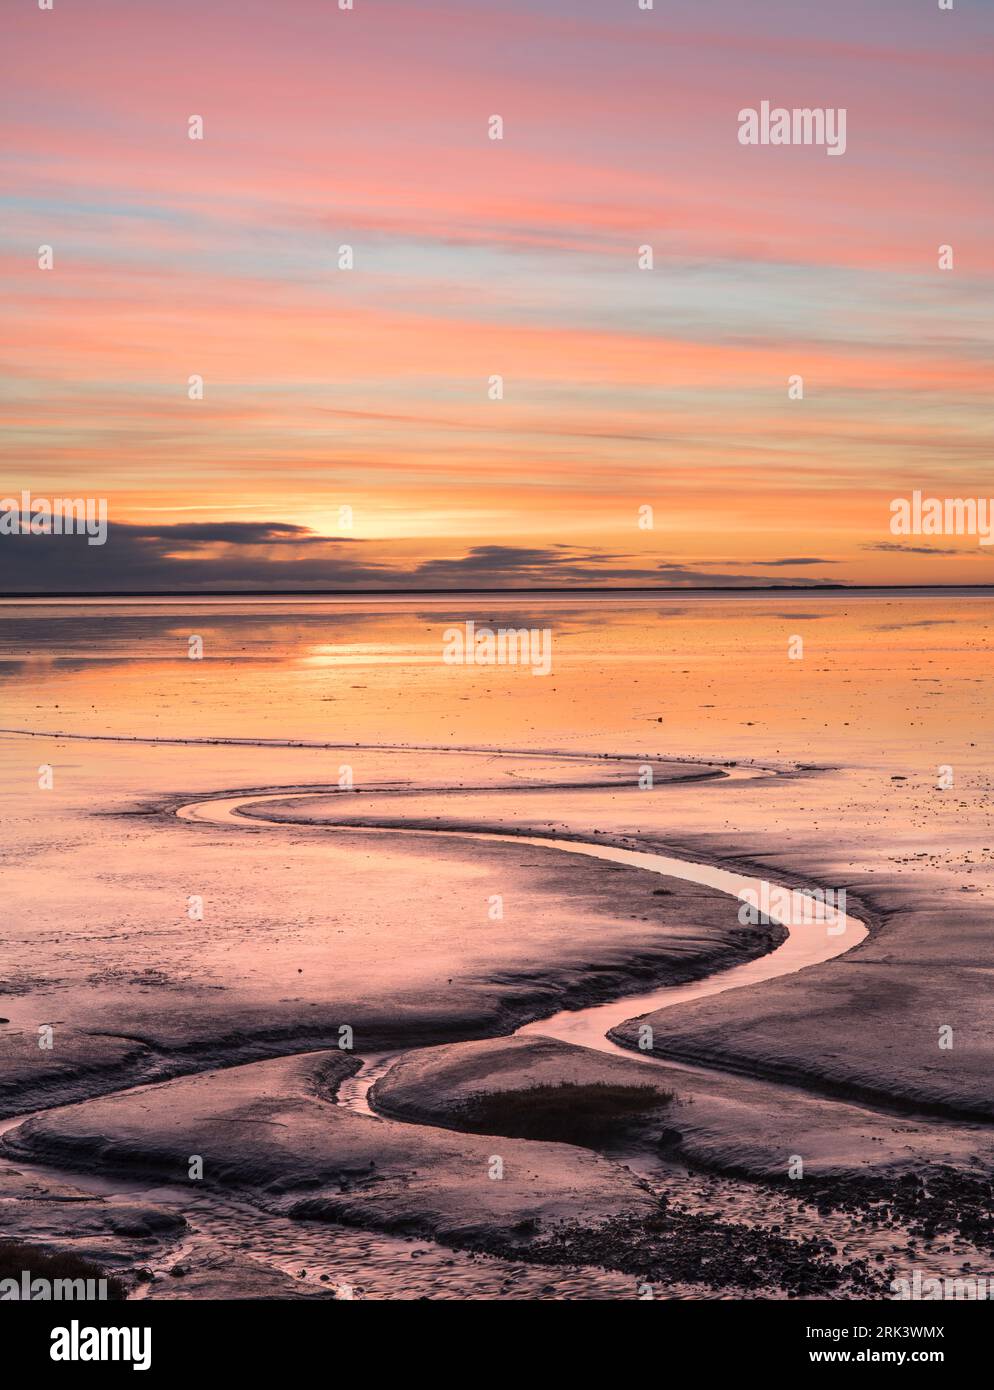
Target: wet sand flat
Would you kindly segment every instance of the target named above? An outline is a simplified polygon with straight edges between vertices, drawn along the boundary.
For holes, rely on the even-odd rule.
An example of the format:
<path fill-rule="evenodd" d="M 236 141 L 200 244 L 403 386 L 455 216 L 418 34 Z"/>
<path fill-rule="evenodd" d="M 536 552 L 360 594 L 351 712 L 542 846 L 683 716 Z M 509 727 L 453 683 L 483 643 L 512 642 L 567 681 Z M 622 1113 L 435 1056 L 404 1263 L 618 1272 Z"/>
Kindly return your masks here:
<path fill-rule="evenodd" d="M 760 1257 L 759 1297 L 865 1289 L 866 1270 L 807 1246 L 795 1281 L 783 1231 L 818 1242 L 808 1212 L 842 1223 L 868 1181 L 879 1205 L 904 1177 L 934 1174 L 932 1199 L 903 1191 L 893 1261 L 924 1231 L 948 1229 L 948 1268 L 986 1248 L 982 1222 L 991 1169 L 990 915 L 994 853 L 983 685 L 992 624 L 985 604 L 808 597 L 746 606 L 722 602 L 550 609 L 561 657 L 547 683 L 522 672 L 445 669 L 437 659 L 432 605 L 205 607 L 195 615 L 216 655 L 202 667 L 170 654 L 192 615 L 160 610 L 126 618 L 112 604 L 33 639 L 29 604 L 7 614 L 8 698 L 1 741 L 6 899 L 0 993 L 0 1093 L 7 1153 L 31 1172 L 103 1174 L 112 1185 L 209 1149 L 217 1193 L 233 1188 L 275 1222 L 423 1236 L 437 1252 L 480 1242 L 480 1258 L 558 1269 L 547 1296 L 580 1296 L 563 1271 L 578 1267 L 613 1297 L 653 1271 L 681 1297 L 693 1286 L 675 1252 L 738 1239 L 713 1224 L 729 1214 L 753 1244 L 728 1266 L 728 1288 Z M 529 1177 L 502 1187 L 479 1167 L 489 1141 L 459 1127 L 465 1099 L 572 1081 L 597 1088 L 650 1072 L 677 1097 L 662 1116 L 627 1122 L 597 1148 L 504 1137 L 500 1142 L 530 1161 Z M 788 961 L 781 925 L 743 925 L 730 893 L 609 858 L 650 854 L 794 887 L 847 891 L 848 909 L 869 931 L 832 958 Z M 203 1202 L 188 1239 L 195 1296 L 232 1296 L 231 1221 L 219 1246 Z M 261 1250 L 254 1296 L 280 1297 L 288 1272 Z M 8 1198 L 43 1239 L 37 1205 L 12 1176 Z M 137 1269 L 136 1250 L 110 1232 L 100 1248 L 126 1270 Z M 336 1103 L 329 1065 L 350 1095 L 367 1097 L 372 1115 Z M 751 960 L 760 982 L 706 993 Z M 573 1034 L 542 1041 L 542 1019 L 577 1019 Z M 784 658 L 785 637 L 804 625 L 806 662 Z M 367 1056 L 382 1057 L 371 1090 L 353 1083 Z M 800 1154 L 806 1177 L 792 1186 L 782 1170 Z M 876 1251 L 861 1217 L 854 1252 Z M 370 1162 L 382 1165 L 382 1184 L 357 1181 Z M 378 1292 L 395 1257 L 376 1254 Z M 40 764 L 54 767 L 53 789 L 38 789 Z M 151 1204 L 174 1215 L 184 1204 L 159 1195 Z M 660 1218 L 664 1196 L 686 1206 Z M 609 1003 L 611 1036 L 597 1039 Z"/>

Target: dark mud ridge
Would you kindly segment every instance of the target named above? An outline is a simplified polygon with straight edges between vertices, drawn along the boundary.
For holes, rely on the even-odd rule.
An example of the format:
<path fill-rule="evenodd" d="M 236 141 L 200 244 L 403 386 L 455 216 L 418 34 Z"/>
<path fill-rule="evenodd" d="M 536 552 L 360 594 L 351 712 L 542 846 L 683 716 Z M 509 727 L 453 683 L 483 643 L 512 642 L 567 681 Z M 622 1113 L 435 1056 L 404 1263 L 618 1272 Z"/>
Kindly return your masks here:
<path fill-rule="evenodd" d="M 689 983 L 774 951 L 786 935 L 784 929 L 774 924 L 738 931 L 737 938 L 708 940 L 694 959 L 676 959 L 671 942 L 663 940 L 658 946 L 620 951 L 600 960 L 575 965 L 563 961 L 554 972 L 493 972 L 484 983 L 465 982 L 451 1000 L 413 997 L 379 1008 L 347 1000 L 327 1006 L 303 1028 L 299 1023 L 276 1023 L 260 1014 L 259 1021 L 226 1031 L 220 1018 L 212 1035 L 201 1032 L 187 1043 L 165 1042 L 148 1035 L 62 1027 L 58 1054 L 39 1051 L 35 1035 L 16 1028 L 6 1033 L 4 1055 L 0 1060 L 0 1119 L 91 1099 L 139 1086 L 203 1072 L 338 1047 L 340 1023 L 347 1019 L 355 1028 L 354 1052 L 405 1051 L 451 1043 L 506 1036 L 523 1025 L 563 1009 L 578 1010 L 662 986 Z"/>

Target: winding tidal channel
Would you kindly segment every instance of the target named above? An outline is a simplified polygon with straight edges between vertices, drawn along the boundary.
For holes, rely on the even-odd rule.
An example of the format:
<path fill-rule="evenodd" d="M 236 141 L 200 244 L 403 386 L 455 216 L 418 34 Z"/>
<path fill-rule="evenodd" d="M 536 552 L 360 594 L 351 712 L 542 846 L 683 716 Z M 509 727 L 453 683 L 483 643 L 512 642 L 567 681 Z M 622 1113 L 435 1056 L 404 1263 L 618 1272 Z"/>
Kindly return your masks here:
<path fill-rule="evenodd" d="M 688 984 L 658 987 L 646 993 L 584 1008 L 564 1011 L 524 1025 L 516 1032 L 555 1038 L 564 1042 L 651 1062 L 643 1055 L 619 1046 L 606 1035 L 626 1020 L 673 1005 L 685 1003 L 796 972 L 838 956 L 858 945 L 867 935 L 867 927 L 855 917 L 843 913 L 832 919 L 832 932 L 817 914 L 814 921 L 793 925 L 790 910 L 776 911 L 777 885 L 744 874 L 667 855 L 567 838 L 470 831 L 413 829 L 402 824 L 372 828 L 347 824 L 294 822 L 295 828 L 308 825 L 338 834 L 361 829 L 362 833 L 438 835 L 464 840 L 520 843 L 603 860 L 698 884 L 740 899 L 747 890 L 759 895 L 765 886 L 771 901 L 769 916 L 789 933 L 780 945 L 765 955 Z M 269 820 L 257 810 L 270 802 L 305 801 L 307 794 L 283 792 L 219 798 L 191 803 L 176 809 L 181 819 L 230 826 L 287 825 L 287 821 Z M 369 1102 L 369 1090 L 401 1053 L 367 1053 L 360 1070 L 340 1086 L 338 1102 L 357 1113 L 376 1116 Z M 781 890 L 790 902 L 790 889 Z"/>
<path fill-rule="evenodd" d="M 264 812 L 268 804 L 292 802 L 298 806 L 313 797 L 327 801 L 329 788 L 284 790 L 208 797 L 174 807 L 175 815 L 185 821 L 224 827 L 234 832 L 271 826 L 344 837 L 349 834 L 438 835 L 456 841 L 512 842 L 600 860 L 699 885 L 739 900 L 747 890 L 759 895 L 765 885 L 772 900 L 768 915 L 787 930 L 783 941 L 769 953 L 689 983 L 665 986 L 592 1006 L 563 1011 L 523 1025 L 516 1033 L 542 1036 L 616 1055 L 644 1065 L 682 1068 L 680 1063 L 620 1047 L 607 1034 L 627 1020 L 677 1004 L 689 1002 L 807 969 L 851 950 L 867 936 L 867 927 L 852 915 L 834 915 L 832 932 L 824 920 L 791 923 L 789 908 L 777 911 L 777 885 L 742 873 L 657 852 L 554 835 L 427 827 L 379 821 L 374 825 L 269 818 Z M 72 1173 L 49 1167 L 48 1172 L 97 1195 L 146 1194 L 186 1211 L 198 1231 L 227 1248 L 244 1247 L 249 1230 L 260 1258 L 309 1284 L 341 1278 L 342 1267 L 366 1270 L 372 1297 L 390 1296 L 398 1260 L 409 1258 L 410 1246 L 400 1237 L 342 1230 L 331 1252 L 325 1227 L 274 1216 L 226 1194 L 193 1200 L 188 1192 L 151 1184 L 148 1179 Z M 420 1277 L 431 1280 L 432 1296 L 461 1296 L 459 1288 L 483 1289 L 488 1278 L 507 1280 L 509 1266 L 490 1256 L 473 1263 L 468 1256 L 429 1245 L 416 1253 L 424 1260 Z M 365 1053 L 359 1070 L 340 1084 L 336 1103 L 377 1123 L 381 1121 L 370 1101 L 371 1088 L 405 1051 Z M 619 1275 L 590 1271 L 558 1275 L 565 1296 L 615 1296 Z M 769 775 L 769 769 L 738 768 L 703 773 L 707 776 L 736 779 Z M 31 1116 L 23 1114 L 0 1123 L 0 1133 L 20 1125 Z M 514 1272 L 522 1289 L 545 1275 Z M 448 1279 L 455 1293 L 443 1293 Z"/>

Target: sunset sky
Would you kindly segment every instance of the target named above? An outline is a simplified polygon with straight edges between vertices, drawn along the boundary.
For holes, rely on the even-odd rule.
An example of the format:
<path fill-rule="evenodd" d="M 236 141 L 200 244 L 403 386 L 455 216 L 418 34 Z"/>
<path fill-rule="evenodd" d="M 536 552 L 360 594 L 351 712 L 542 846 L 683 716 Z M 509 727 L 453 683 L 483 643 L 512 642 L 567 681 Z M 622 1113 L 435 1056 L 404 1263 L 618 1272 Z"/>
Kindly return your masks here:
<path fill-rule="evenodd" d="M 990 497 L 992 214 L 991 106 L 994 6 L 987 0 L 879 0 L 800 5 L 794 0 L 654 0 L 508 0 L 356 0 L 350 12 L 330 0 L 55 0 L 51 12 L 28 0 L 4 6 L 0 64 L 5 100 L 0 228 L 4 443 L 1 493 L 106 497 L 112 525 L 106 547 L 22 536 L 0 543 L 4 589 L 638 583 L 666 584 L 994 582 L 994 551 L 969 536 L 894 540 L 888 504 L 918 488 L 940 496 Z M 848 149 L 740 146 L 737 113 L 766 100 L 780 106 L 847 108 Z M 790 375 L 804 376 L 804 400 L 787 399 Z M 942 244 L 954 247 L 955 270 L 937 268 Z M 504 400 L 488 399 L 488 378 L 503 376 Z M 188 399 L 191 375 L 204 377 L 204 400 Z M 53 247 L 54 269 L 38 269 L 38 247 Z M 204 140 L 188 139 L 190 116 L 203 117 Z M 490 116 L 503 117 L 504 139 L 488 139 Z M 355 268 L 339 269 L 341 245 L 354 247 Z M 654 269 L 638 269 L 642 245 L 653 247 Z M 653 507 L 654 529 L 638 528 L 642 506 Z"/>

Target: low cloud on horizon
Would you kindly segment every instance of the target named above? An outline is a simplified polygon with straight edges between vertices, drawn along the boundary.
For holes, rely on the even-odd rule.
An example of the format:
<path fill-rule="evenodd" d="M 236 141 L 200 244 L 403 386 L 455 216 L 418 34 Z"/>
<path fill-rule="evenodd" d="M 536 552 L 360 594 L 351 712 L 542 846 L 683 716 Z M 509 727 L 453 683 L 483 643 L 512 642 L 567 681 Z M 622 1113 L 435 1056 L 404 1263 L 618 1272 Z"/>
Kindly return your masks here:
<path fill-rule="evenodd" d="M 412 562 L 384 555 L 382 542 L 319 535 L 306 527 L 285 522 L 214 520 L 171 523 L 109 523 L 105 545 L 90 545 L 84 535 L 18 535 L 0 537 L 0 590 L 5 594 L 43 593 L 214 592 L 219 590 L 354 589 L 578 586 L 582 585 L 687 587 L 691 586 L 740 587 L 791 582 L 783 577 L 742 573 L 742 567 L 779 568 L 834 563 L 809 556 L 735 563 L 738 573 L 665 561 L 646 566 L 644 558 L 564 544 L 540 547 L 488 544 L 472 546 L 462 555 Z M 808 579 L 805 586 L 820 587 L 826 580 Z"/>

